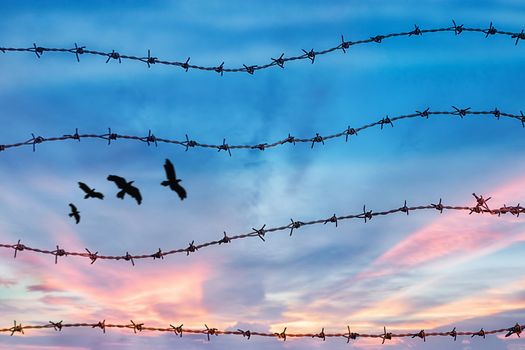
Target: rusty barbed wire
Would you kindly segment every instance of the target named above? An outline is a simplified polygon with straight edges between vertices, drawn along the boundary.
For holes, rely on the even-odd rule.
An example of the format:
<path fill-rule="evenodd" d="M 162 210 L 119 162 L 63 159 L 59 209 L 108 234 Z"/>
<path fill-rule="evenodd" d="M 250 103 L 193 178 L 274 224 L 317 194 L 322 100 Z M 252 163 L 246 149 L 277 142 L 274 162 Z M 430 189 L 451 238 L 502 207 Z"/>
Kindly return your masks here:
<path fill-rule="evenodd" d="M 266 223 L 260 229 L 252 228 L 252 231 L 237 235 L 229 236 L 224 231 L 222 239 L 196 244 L 194 240 L 185 248 L 174 249 L 167 251 L 162 251 L 160 248 L 152 254 L 133 255 L 128 252 L 124 255 L 110 256 L 112 255 L 99 255 L 99 251 L 93 252 L 86 248 L 84 252 L 77 252 L 67 251 L 57 246 L 57 250 L 48 250 L 30 247 L 26 245 L 22 244 L 20 239 L 16 244 L 10 244 L 0 243 L 0 248 L 13 249 L 15 259 L 18 252 L 27 251 L 54 256 L 56 265 L 59 257 L 75 256 L 89 259 L 93 265 L 98 259 L 107 260 L 117 260 L 130 261 L 134 267 L 136 260 L 153 258 L 161 260 L 168 255 L 185 253 L 187 256 L 203 248 L 212 246 L 231 243 L 234 240 L 257 237 L 264 242 L 266 234 L 279 231 L 290 230 L 289 236 L 292 236 L 293 232 L 304 226 L 334 223 L 337 228 L 338 223 L 345 220 L 362 219 L 365 223 L 375 217 L 390 215 L 396 213 L 402 213 L 407 215 L 411 212 L 425 210 L 436 210 L 441 214 L 444 210 L 467 211 L 471 214 L 475 213 L 480 214 L 486 213 L 499 216 L 504 215 L 509 213 L 518 217 L 521 213 L 525 213 L 525 207 L 519 206 L 510 206 L 504 205 L 497 209 L 491 209 L 487 203 L 492 197 L 485 198 L 472 193 L 477 203 L 473 206 L 453 206 L 443 204 L 441 198 L 437 204 L 422 205 L 409 207 L 405 201 L 401 207 L 379 212 L 375 212 L 368 210 L 363 205 L 363 212 L 341 216 L 333 215 L 328 218 L 324 218 L 310 221 L 298 221 L 291 219 L 289 224 L 270 228 L 266 228 Z"/>
<path fill-rule="evenodd" d="M 304 60 L 309 60 L 312 64 L 316 62 L 316 58 L 323 55 L 340 50 L 344 53 L 353 46 L 357 45 L 373 43 L 382 44 L 386 39 L 397 37 L 414 37 L 429 33 L 452 32 L 457 36 L 462 33 L 467 32 L 472 32 L 484 34 L 486 38 L 490 36 L 501 35 L 507 36 L 515 40 L 515 47 L 520 40 L 525 40 L 525 34 L 523 30 L 520 32 L 511 32 L 496 29 L 491 21 L 488 28 L 469 28 L 462 25 L 458 25 L 452 20 L 453 26 L 429 29 L 422 29 L 417 25 L 410 31 L 371 36 L 365 39 L 354 41 L 347 41 L 341 34 L 341 42 L 336 46 L 326 49 L 318 51 L 312 49 L 308 50 L 302 49 L 302 55 L 285 57 L 283 52 L 277 59 L 272 57 L 269 63 L 257 65 L 249 65 L 243 64 L 243 67 L 229 68 L 224 67 L 225 61 L 216 66 L 202 66 L 189 63 L 190 57 L 183 61 L 173 61 L 163 60 L 151 55 L 151 51 L 147 49 L 147 56 L 138 56 L 122 54 L 114 50 L 107 52 L 93 50 L 89 50 L 84 46 L 78 46 L 76 42 L 73 48 L 54 48 L 38 46 L 34 42 L 32 47 L 25 48 L 5 47 L 0 47 L 0 52 L 4 53 L 11 52 L 25 52 L 34 53 L 39 60 L 45 52 L 54 52 L 74 54 L 78 63 L 81 55 L 89 55 L 100 56 L 106 58 L 105 62 L 116 61 L 120 63 L 124 60 L 138 61 L 146 64 L 148 68 L 155 64 L 179 67 L 187 71 L 191 69 L 216 72 L 222 76 L 225 73 L 243 72 L 253 75 L 256 71 L 276 66 L 284 69 L 285 63 L 293 61 Z"/>
<path fill-rule="evenodd" d="M 519 114 L 506 113 L 501 111 L 497 108 L 489 111 L 472 111 L 470 107 L 466 108 L 460 108 L 452 106 L 453 110 L 449 111 L 431 111 L 430 108 L 410 114 L 402 115 L 394 117 L 383 117 L 377 121 L 355 128 L 349 126 L 342 131 L 334 134 L 323 136 L 316 132 L 316 136 L 309 138 L 297 138 L 288 134 L 287 138 L 270 143 L 265 143 L 238 145 L 231 145 L 226 142 L 226 138 L 223 138 L 222 144 L 209 144 L 198 142 L 189 138 L 186 133 L 185 140 L 177 140 L 161 138 L 156 137 L 149 129 L 147 136 L 127 135 L 114 133 L 110 127 L 107 133 L 101 134 L 79 134 L 77 127 L 75 133 L 46 138 L 41 136 L 36 136 L 32 133 L 32 138 L 25 141 L 9 144 L 0 144 L 0 152 L 12 148 L 24 146 L 31 146 L 33 151 L 36 151 L 36 145 L 46 142 L 88 139 L 99 139 L 106 140 L 110 146 L 112 141 L 122 139 L 138 141 L 145 143 L 149 146 L 153 143 L 156 147 L 160 143 L 176 144 L 184 147 L 186 151 L 190 148 L 198 147 L 203 148 L 216 149 L 219 151 L 225 151 L 231 156 L 231 150 L 238 149 L 264 150 L 287 144 L 305 143 L 310 144 L 310 148 L 314 148 L 316 143 L 324 144 L 326 140 L 344 137 L 347 143 L 349 136 L 357 136 L 360 131 L 377 126 L 383 129 L 384 125 L 394 126 L 393 122 L 406 119 L 421 118 L 427 119 L 432 116 L 458 116 L 462 119 L 466 116 L 492 116 L 499 120 L 502 118 L 506 118 L 518 120 L 525 129 L 525 116 L 521 110 Z"/>
<path fill-rule="evenodd" d="M 229 335 L 241 336 L 249 341 L 252 336 L 266 337 L 270 337 L 285 341 L 289 338 L 318 338 L 324 341 L 328 338 L 341 338 L 346 339 L 346 343 L 359 338 L 374 338 L 381 339 L 383 344 L 388 340 L 395 338 L 419 338 L 426 342 L 426 337 L 450 337 L 456 341 L 458 336 L 462 336 L 479 337 L 485 339 L 487 335 L 501 334 L 506 333 L 504 337 L 509 337 L 515 334 L 518 338 L 524 330 L 525 326 L 517 323 L 511 327 L 491 330 L 485 330 L 482 328 L 478 331 L 457 331 L 455 326 L 451 331 L 443 332 L 428 332 L 421 330 L 416 332 L 402 333 L 387 332 L 386 326 L 380 334 L 372 334 L 352 332 L 348 324 L 346 333 L 325 333 L 324 328 L 318 333 L 287 333 L 287 327 L 281 332 L 276 332 L 272 333 L 238 329 L 236 330 L 221 330 L 210 327 L 206 324 L 204 329 L 198 329 L 182 328 L 183 325 L 176 327 L 170 324 L 170 327 L 150 327 L 140 323 L 130 320 L 130 324 L 109 324 L 105 319 L 96 323 L 66 323 L 49 321 L 49 323 L 41 325 L 23 325 L 14 321 L 14 327 L 0 328 L 0 333 L 10 333 L 10 337 L 16 333 L 25 334 L 23 330 L 36 329 L 49 329 L 53 328 L 56 331 L 61 332 L 63 328 L 81 328 L 96 329 L 100 328 L 105 335 L 107 328 L 130 329 L 136 334 L 145 331 L 174 333 L 176 337 L 182 338 L 184 334 L 200 334 L 205 335 L 207 340 L 212 341 L 210 336 Z"/>

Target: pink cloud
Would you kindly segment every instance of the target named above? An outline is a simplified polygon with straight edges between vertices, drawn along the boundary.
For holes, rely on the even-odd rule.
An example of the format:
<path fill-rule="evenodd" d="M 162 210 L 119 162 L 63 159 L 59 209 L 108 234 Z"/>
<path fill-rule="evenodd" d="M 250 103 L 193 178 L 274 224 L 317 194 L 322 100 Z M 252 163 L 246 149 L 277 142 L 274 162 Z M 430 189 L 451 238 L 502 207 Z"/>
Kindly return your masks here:
<path fill-rule="evenodd" d="M 29 292 L 57 292 L 62 290 L 57 288 L 56 287 L 49 284 L 37 284 L 35 285 L 30 285 L 26 287 L 26 290 Z"/>
<path fill-rule="evenodd" d="M 47 295 L 39 299 L 39 301 L 47 305 L 68 305 L 79 301 L 78 298 L 73 297 L 61 296 L 53 296 Z"/>
<path fill-rule="evenodd" d="M 17 275 L 22 281 L 30 281 L 25 289 L 29 292 L 37 292 L 45 295 L 23 301 L 26 308 L 36 310 L 42 310 L 44 318 L 73 321 L 93 322 L 104 319 L 113 322 L 126 322 L 130 319 L 137 319 L 149 325 L 165 326 L 173 322 L 182 321 L 189 326 L 193 323 L 201 327 L 202 320 L 212 321 L 204 304 L 204 284 L 211 272 L 208 263 L 195 261 L 186 263 L 175 269 L 172 263 L 154 263 L 145 260 L 137 261 L 133 268 L 130 263 L 99 261 L 91 265 L 88 259 L 69 256 L 60 257 L 57 264 L 53 264 L 54 256 L 34 254 L 22 252 L 16 261 Z M 63 248 L 79 252 L 86 246 L 81 237 L 57 215 L 49 215 L 48 220 L 43 227 L 43 234 L 47 234 Z M 17 319 L 34 319 L 34 315 L 17 313 L 11 316 Z"/>
<path fill-rule="evenodd" d="M 466 213 L 450 212 L 445 214 L 419 230 L 413 233 L 378 257 L 365 271 L 356 276 L 356 280 L 382 277 L 393 274 L 400 270 L 405 270 L 427 264 L 446 257 L 449 258 L 453 256 L 462 257 L 469 254 L 474 254 L 490 247 L 502 249 L 516 242 L 525 240 L 525 234 L 518 234 L 512 235 L 494 228 L 494 221 L 498 220 L 508 222 L 515 221 L 517 217 L 507 214 L 499 218 L 489 214 L 480 214 L 466 215 Z M 487 203 L 497 209 L 496 199 L 500 204 L 518 202 L 525 197 L 525 178 L 520 177 L 501 186 L 491 192 L 493 199 Z M 470 201 L 467 205 L 472 205 L 474 201 Z"/>
<path fill-rule="evenodd" d="M 33 345 L 26 345 L 28 344 L 17 345 L 9 344 L 11 345 L 6 345 L 4 346 L 0 345 L 0 350 L 19 350 L 17 349 L 24 350 L 88 350 L 90 349 L 85 347 L 71 346 L 63 346 L 57 345 L 59 346 Z"/>
<path fill-rule="evenodd" d="M 98 267 L 90 266 L 91 273 L 85 270 L 72 267 L 72 264 L 62 264 L 56 278 L 51 277 L 47 282 L 50 289 L 60 289 L 67 290 L 67 297 L 53 297 L 53 300 L 45 300 L 54 304 L 63 302 L 65 315 L 70 315 L 76 319 L 107 318 L 129 319 L 141 317 L 144 322 L 148 320 L 167 324 L 175 319 L 183 319 L 187 322 L 204 318 L 207 313 L 202 304 L 204 282 L 207 275 L 207 267 L 199 265 L 192 266 L 175 274 L 170 271 L 169 267 L 160 268 L 144 268 L 139 273 L 132 270 L 127 266 L 119 268 L 105 269 L 102 265 Z M 71 303 L 71 296 L 77 299 L 78 303 Z M 104 276 L 102 281 L 99 276 Z"/>
<path fill-rule="evenodd" d="M 9 287 L 13 286 L 17 284 L 17 281 L 13 279 L 1 278 L 0 276 L 0 286 Z"/>
<path fill-rule="evenodd" d="M 392 273 L 399 269 L 404 269 L 420 265 L 431 262 L 440 258 L 472 252 L 478 250 L 496 242 L 507 236 L 501 232 L 494 232 L 480 226 L 478 222 L 468 222 L 468 218 L 453 213 L 452 216 L 442 219 L 428 225 L 410 236 L 386 252 L 373 263 L 374 267 L 385 266 L 374 273 L 379 274 L 387 272 Z"/>

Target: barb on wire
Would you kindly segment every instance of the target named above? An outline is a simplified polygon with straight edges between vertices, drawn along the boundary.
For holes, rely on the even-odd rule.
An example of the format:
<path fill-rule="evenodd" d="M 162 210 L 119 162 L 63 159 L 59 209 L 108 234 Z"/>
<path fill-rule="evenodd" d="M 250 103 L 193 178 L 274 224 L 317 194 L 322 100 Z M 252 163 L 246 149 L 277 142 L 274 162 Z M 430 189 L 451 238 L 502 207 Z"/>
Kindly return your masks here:
<path fill-rule="evenodd" d="M 181 64 L 181 67 L 187 72 L 190 67 L 189 63 L 190 59 L 190 58 L 189 56 L 185 62 Z"/>
<path fill-rule="evenodd" d="M 442 199 L 440 197 L 438 204 L 431 204 L 432 207 L 439 211 L 441 212 L 439 213 L 443 213 L 443 211 L 444 207 L 442 203 Z"/>
<path fill-rule="evenodd" d="M 59 255 L 60 256 L 67 256 L 67 254 L 65 250 L 59 248 L 59 245 L 57 245 L 55 251 L 52 251 L 52 252 L 55 257 L 55 264 L 57 264 Z"/>
<path fill-rule="evenodd" d="M 218 329 L 216 328 L 209 328 L 206 323 L 205 325 L 206 329 L 206 333 L 205 333 L 207 337 L 207 340 L 210 341 L 210 335 L 213 335 L 218 336 Z"/>
<path fill-rule="evenodd" d="M 464 25 L 463 24 L 458 26 L 455 21 L 456 20 L 452 20 L 453 24 L 454 31 L 455 35 L 458 35 L 462 33 Z"/>
<path fill-rule="evenodd" d="M 99 323 L 93 324 L 92 323 L 91 328 L 100 328 L 105 335 L 106 329 L 105 319 L 102 321 L 97 322 Z"/>
<path fill-rule="evenodd" d="M 13 336 L 15 332 L 18 332 L 24 334 L 24 328 L 21 323 L 19 324 L 17 324 L 16 319 L 14 322 L 14 326 L 5 330 L 6 331 L 11 332 L 10 335 L 11 336 Z"/>
<path fill-rule="evenodd" d="M 408 34 L 410 35 L 408 36 L 417 35 L 415 36 L 419 35 L 422 35 L 422 31 L 420 29 L 418 25 L 414 25 L 414 30 Z"/>
<path fill-rule="evenodd" d="M 484 337 L 482 338 L 485 339 L 486 337 L 486 333 L 483 329 L 482 327 L 481 330 L 471 335 L 471 339 L 472 338 L 476 336 Z"/>
<path fill-rule="evenodd" d="M 449 334 L 452 338 L 453 336 L 454 341 L 458 340 L 457 339 L 458 331 L 457 333 L 456 328 L 455 326 L 451 332 L 449 332 Z"/>
<path fill-rule="evenodd" d="M 34 153 L 36 150 L 36 144 L 39 144 L 43 142 L 44 138 L 40 136 L 35 136 L 32 132 L 32 139 L 30 140 L 32 145 L 32 149 Z"/>
<path fill-rule="evenodd" d="M 279 58 L 275 59 L 276 58 L 271 58 L 271 59 L 275 65 L 279 66 L 280 68 L 284 69 L 284 64 L 286 61 L 284 57 L 284 53 L 282 53 Z"/>
<path fill-rule="evenodd" d="M 231 239 L 227 236 L 226 232 L 224 230 L 224 237 L 220 240 L 218 244 L 219 244 L 219 245 L 223 243 L 225 244 L 227 243 L 231 243 Z"/>
<path fill-rule="evenodd" d="M 132 266 L 136 266 L 135 265 L 133 258 L 129 253 L 130 252 L 126 252 L 126 254 L 124 258 L 124 260 L 129 261 L 131 261 L 132 265 Z"/>
<path fill-rule="evenodd" d="M 289 219 L 291 220 L 290 228 L 290 232 L 289 236 L 292 236 L 294 228 L 295 229 L 297 229 L 301 227 L 304 223 L 300 221 L 294 221 L 293 219 Z"/>
<path fill-rule="evenodd" d="M 402 212 L 405 212 L 408 216 L 409 214 L 409 209 L 407 205 L 407 201 L 405 199 L 403 207 L 400 208 L 401 213 Z"/>
<path fill-rule="evenodd" d="M 485 38 L 486 38 L 490 35 L 494 35 L 498 33 L 497 29 L 494 27 L 492 22 L 490 22 L 490 25 L 488 29 L 484 30 L 484 31 L 486 34 Z"/>
<path fill-rule="evenodd" d="M 382 344 L 384 344 L 386 340 L 391 340 L 393 334 L 390 332 L 387 333 L 386 330 L 386 325 L 384 328 L 384 331 L 382 335 L 379 336 L 382 338 Z"/>
<path fill-rule="evenodd" d="M 491 197 L 484 198 L 483 196 L 473 193 L 475 204 L 471 206 L 455 206 L 443 204 L 441 198 L 438 204 L 433 204 L 414 206 L 408 206 L 405 201 L 403 206 L 388 210 L 374 212 L 363 207 L 363 211 L 358 213 L 341 216 L 334 215 L 327 219 L 325 218 L 308 221 L 297 221 L 290 219 L 291 222 L 285 225 L 267 228 L 265 223 L 260 229 L 252 227 L 252 231 L 232 236 L 227 236 L 225 231 L 223 236 L 219 239 L 197 244 L 193 241 L 185 248 L 181 248 L 164 251 L 160 249 L 154 254 L 134 255 L 126 251 L 126 255 L 115 256 L 107 255 L 99 255 L 98 252 L 92 253 L 87 247 L 85 252 L 75 252 L 57 248 L 56 250 L 48 250 L 35 248 L 20 244 L 20 240 L 15 244 L 10 244 L 0 243 L 0 248 L 13 249 L 15 253 L 15 259 L 17 252 L 23 250 L 36 253 L 53 255 L 55 258 L 55 263 L 58 256 L 75 256 L 90 259 L 92 265 L 97 259 L 106 260 L 115 260 L 132 261 L 133 267 L 136 260 L 149 258 L 162 259 L 168 255 L 186 253 L 187 256 L 202 248 L 229 243 L 239 239 L 259 237 L 264 242 L 267 234 L 279 231 L 290 231 L 290 237 L 294 230 L 303 226 L 316 225 L 329 223 L 336 223 L 336 228 L 341 221 L 360 219 L 364 219 L 366 222 L 377 216 L 384 216 L 396 213 L 403 213 L 414 212 L 424 210 L 438 210 L 441 214 L 444 210 L 451 211 L 460 211 L 479 214 L 489 214 L 496 217 L 508 214 L 518 217 L 520 213 L 525 213 L 525 208 L 519 205 L 515 206 L 510 206 L 504 205 L 499 208 L 489 208 L 487 202 Z"/>
<path fill-rule="evenodd" d="M 316 135 L 312 140 L 311 148 L 313 149 L 315 143 L 319 143 L 319 142 L 323 144 L 324 146 L 324 139 L 323 137 L 318 134 L 320 133 L 316 133 Z"/>
<path fill-rule="evenodd" d="M 185 250 L 187 256 L 191 253 L 192 253 L 201 248 L 194 245 L 194 241 L 192 241 L 187 248 L 184 249 L 184 252 Z M 169 253 L 164 254 L 166 255 Z"/>
<path fill-rule="evenodd" d="M 151 255 L 151 256 L 154 260 L 157 259 L 164 259 L 164 256 L 160 248 L 159 248 L 157 252 Z"/>
<path fill-rule="evenodd" d="M 98 257 L 98 251 L 94 253 L 90 253 L 92 252 L 88 249 L 86 247 L 85 249 L 87 252 L 87 257 L 91 260 L 91 264 L 94 264 Z M 67 253 L 66 251 L 66 255 L 67 254 L 73 255 L 71 253 Z"/>
<path fill-rule="evenodd" d="M 130 320 L 130 321 L 132 325 L 127 325 L 128 328 L 132 328 L 135 334 L 138 332 L 136 331 L 142 332 L 144 324 L 145 323 L 136 323 L 132 320 Z"/>
<path fill-rule="evenodd" d="M 384 124 L 389 124 L 393 127 L 394 126 L 391 119 L 387 116 L 386 117 L 382 119 L 379 123 L 380 123 L 380 125 L 381 131 L 383 128 Z"/>
<path fill-rule="evenodd" d="M 335 223 L 336 228 L 338 225 L 338 220 L 336 214 L 334 214 L 334 215 L 324 221 L 324 224 L 326 224 L 330 222 Z"/>
<path fill-rule="evenodd" d="M 224 150 L 228 152 L 230 157 L 231 157 L 231 150 L 230 152 L 231 147 L 226 143 L 226 139 L 223 139 L 223 141 L 222 145 L 218 145 L 217 147 L 219 153 L 222 150 Z"/>
<path fill-rule="evenodd" d="M 240 329 L 236 329 L 241 333 L 242 336 L 247 338 L 249 340 L 251 336 L 251 334 L 250 330 L 244 331 Z"/>
<path fill-rule="evenodd" d="M 287 327 L 281 332 L 261 332 L 238 329 L 234 331 L 230 330 L 221 330 L 217 328 L 212 328 L 205 324 L 205 329 L 183 329 L 183 324 L 177 327 L 171 324 L 167 327 L 154 327 L 146 326 L 142 323 L 138 324 L 131 320 L 131 324 L 106 324 L 105 320 L 97 323 L 75 323 L 51 322 L 38 325 L 27 325 L 23 326 L 15 321 L 13 327 L 0 328 L 0 333 L 8 333 L 12 336 L 16 333 L 25 334 L 24 330 L 56 329 L 58 332 L 64 328 L 85 328 L 90 329 L 101 328 L 105 334 L 107 328 L 125 329 L 123 328 L 133 329 L 134 333 L 147 331 L 152 332 L 165 332 L 172 333 L 182 338 L 182 333 L 198 335 L 206 335 L 208 341 L 210 341 L 212 336 L 224 335 L 241 336 L 249 341 L 252 336 L 267 337 L 271 337 L 286 341 L 287 338 L 319 338 L 326 342 L 326 338 L 339 338 L 346 339 L 347 343 L 358 338 L 372 338 L 382 340 L 382 345 L 387 340 L 391 340 L 394 338 L 421 338 L 425 343 L 427 337 L 446 337 L 451 336 L 455 342 L 458 336 L 468 336 L 473 337 L 478 336 L 485 339 L 487 335 L 503 334 L 508 332 L 504 337 L 509 337 L 515 334 L 519 337 L 525 326 L 518 323 L 513 327 L 507 328 L 496 329 L 485 331 L 482 327 L 480 331 L 465 331 L 457 332 L 455 326 L 452 331 L 446 332 L 427 332 L 423 330 L 418 332 L 398 333 L 388 332 L 384 326 L 383 333 L 378 334 L 356 333 L 351 331 L 349 325 L 346 333 L 326 333 L 323 327 L 320 333 L 287 333 Z"/>
<path fill-rule="evenodd" d="M 354 135 L 358 136 L 357 135 L 357 131 L 353 128 L 349 128 L 351 127 L 349 125 L 346 131 L 345 138 L 345 142 L 348 142 L 348 137 Z"/>
<path fill-rule="evenodd" d="M 180 326 L 176 327 L 170 324 L 170 326 L 175 334 L 182 338 L 183 328 L 182 329 L 183 325 L 182 323 Z"/>
<path fill-rule="evenodd" d="M 412 337 L 412 338 L 419 337 L 419 338 L 423 339 L 424 342 L 426 342 L 426 334 L 424 330 L 422 330 L 418 333 L 415 333 Z"/>
<path fill-rule="evenodd" d="M 300 55 L 286 57 L 283 52 L 278 58 L 271 58 L 269 62 L 263 64 L 251 65 L 244 64 L 240 67 L 225 68 L 223 62 L 218 66 L 205 66 L 190 64 L 189 56 L 186 61 L 173 61 L 161 59 L 151 56 L 149 48 L 147 57 L 122 54 L 114 50 L 110 52 L 106 52 L 94 50 L 89 50 L 84 46 L 79 47 L 76 42 L 74 48 L 55 48 L 38 46 L 34 43 L 32 47 L 27 48 L 13 47 L 0 47 L 0 51 L 4 54 L 8 52 L 27 52 L 34 53 L 39 60 L 44 52 L 65 53 L 74 54 L 78 63 L 80 62 L 79 55 L 89 55 L 107 57 L 106 64 L 112 59 L 120 63 L 124 60 L 137 61 L 146 63 L 149 69 L 152 64 L 156 64 L 179 67 L 187 71 L 191 69 L 205 71 L 214 71 L 218 73 L 222 76 L 225 72 L 231 73 L 240 72 L 245 72 L 253 75 L 256 70 L 261 70 L 276 66 L 284 68 L 285 62 L 301 60 L 310 60 L 312 64 L 315 62 L 316 57 L 334 52 L 340 50 L 344 53 L 352 46 L 373 43 L 381 43 L 387 39 L 402 37 L 417 37 L 426 34 L 446 32 L 452 32 L 457 36 L 464 32 L 468 32 L 485 34 L 485 39 L 490 35 L 500 35 L 507 36 L 515 40 L 515 45 L 517 45 L 519 40 L 525 40 L 525 35 L 523 31 L 519 32 L 513 32 L 497 30 L 491 21 L 489 28 L 468 28 L 463 25 L 459 25 L 453 20 L 453 26 L 425 29 L 421 29 L 418 25 L 414 25 L 414 29 L 408 31 L 371 36 L 366 39 L 351 41 L 345 40 L 341 34 L 341 42 L 336 46 L 318 51 L 312 49 L 308 51 L 303 49 Z"/>
<path fill-rule="evenodd" d="M 259 229 L 252 228 L 253 232 L 251 233 L 259 237 L 263 242 L 265 241 L 264 237 L 267 231 L 266 229 L 265 231 L 266 224 L 265 224 Z"/>
<path fill-rule="evenodd" d="M 373 216 L 372 211 L 373 210 L 366 211 L 366 205 L 364 205 L 363 208 L 363 213 L 358 215 L 361 218 L 363 218 L 365 223 L 367 222 L 367 218 L 369 220 L 371 220 Z M 377 216 L 377 213 L 376 214 Z"/>
<path fill-rule="evenodd" d="M 360 335 L 357 333 L 353 332 L 352 333 L 349 325 L 347 325 L 348 333 L 343 335 L 347 340 L 347 342 L 348 344 L 351 339 L 353 340 L 356 340 Z"/>
<path fill-rule="evenodd" d="M 274 333 L 274 337 L 275 336 L 279 339 L 283 339 L 283 341 L 286 341 L 287 336 L 286 332 L 287 328 L 286 326 L 283 331 L 280 333 Z"/>
<path fill-rule="evenodd" d="M 74 51 L 75 57 L 76 55 L 77 62 L 80 62 L 79 55 L 85 54 L 84 53 L 84 49 L 87 47 L 83 46 L 79 47 L 78 48 L 77 43 L 75 43 L 75 47 L 73 53 Z"/>
<path fill-rule="evenodd" d="M 187 152 L 189 148 L 197 148 L 217 149 L 218 152 L 227 151 L 230 156 L 232 156 L 231 150 L 236 149 L 264 150 L 277 147 L 289 143 L 310 143 L 312 149 L 316 143 L 324 144 L 326 140 L 344 137 L 347 143 L 350 136 L 356 136 L 363 130 L 378 126 L 382 129 L 385 124 L 390 124 L 393 128 L 393 122 L 396 121 L 423 117 L 427 119 L 431 116 L 436 117 L 455 116 L 459 115 L 462 119 L 466 116 L 496 116 L 498 121 L 502 118 L 514 119 L 520 122 L 523 128 L 525 128 L 525 116 L 522 111 L 518 114 L 503 112 L 497 108 L 493 110 L 483 111 L 474 111 L 469 108 L 460 108 L 453 106 L 453 111 L 432 111 L 428 108 L 423 111 L 417 111 L 411 114 L 402 115 L 395 117 L 385 117 L 376 121 L 357 128 L 350 128 L 349 126 L 340 132 L 324 136 L 316 132 L 316 136 L 309 138 L 298 138 L 289 134 L 286 138 L 272 142 L 261 142 L 253 144 L 245 144 L 231 145 L 226 142 L 226 138 L 223 138 L 222 144 L 211 144 L 203 143 L 192 140 L 185 133 L 185 139 L 180 140 L 172 139 L 160 138 L 155 135 L 150 129 L 147 136 L 127 135 L 114 133 L 110 127 L 107 133 L 99 134 L 78 134 L 78 128 L 73 135 L 65 135 L 46 138 L 32 134 L 32 138 L 26 141 L 9 144 L 0 144 L 0 151 L 4 151 L 8 149 L 31 145 L 35 152 L 35 145 L 47 142 L 86 139 L 96 139 L 107 140 L 109 146 L 113 140 L 122 139 L 144 142 L 148 144 L 153 143 L 157 146 L 160 143 L 172 144 L 182 146 Z"/>
<path fill-rule="evenodd" d="M 312 336 L 312 338 L 318 337 L 319 338 L 323 340 L 324 341 L 326 341 L 326 336 L 324 330 L 324 328 L 322 328 L 321 332 Z"/>
<path fill-rule="evenodd" d="M 520 39 L 523 40 L 525 40 L 525 35 L 524 30 L 520 30 L 522 31 L 518 34 L 514 34 L 513 33 L 512 38 L 516 38 L 515 45 L 517 46 Z"/>
<path fill-rule="evenodd" d="M 156 147 L 158 146 L 157 141 L 157 140 L 154 134 L 153 135 L 150 129 L 148 132 L 148 135 L 146 137 L 142 138 L 142 141 L 146 142 L 149 147 L 150 145 L 150 143 L 154 143 Z"/>
<path fill-rule="evenodd" d="M 510 337 L 514 334 L 516 334 L 519 338 L 521 333 L 525 327 L 520 325 L 517 322 L 514 326 L 508 329 L 508 333 L 504 336 L 506 337 Z"/>
<path fill-rule="evenodd" d="M 55 330 L 56 331 L 61 331 L 63 326 L 62 325 L 63 320 L 62 320 L 58 322 L 49 321 L 49 322 L 53 327 Z"/>
<path fill-rule="evenodd" d="M 17 254 L 18 251 L 23 251 L 25 248 L 26 247 L 22 244 L 20 244 L 20 238 L 17 243 L 18 244 L 13 245 L 14 253 L 14 257 L 16 260 Z"/>
<path fill-rule="evenodd" d="M 454 106 L 452 106 L 455 111 L 453 114 L 458 115 L 462 118 L 467 115 L 470 109 L 471 109 L 470 107 L 463 109 L 458 108 Z"/>

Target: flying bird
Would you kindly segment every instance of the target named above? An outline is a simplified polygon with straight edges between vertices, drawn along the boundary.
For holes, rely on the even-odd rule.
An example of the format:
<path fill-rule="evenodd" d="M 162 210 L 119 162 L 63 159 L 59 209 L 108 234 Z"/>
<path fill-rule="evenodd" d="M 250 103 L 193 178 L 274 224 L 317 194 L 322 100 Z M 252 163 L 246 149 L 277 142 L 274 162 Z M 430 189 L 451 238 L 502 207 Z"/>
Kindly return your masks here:
<path fill-rule="evenodd" d="M 141 194 L 138 188 L 132 185 L 134 181 L 127 181 L 122 177 L 114 175 L 109 175 L 107 178 L 108 181 L 113 181 L 120 190 L 116 196 L 121 199 L 124 199 L 125 194 L 129 195 L 137 201 L 138 205 L 140 205 L 142 200 Z"/>
<path fill-rule="evenodd" d="M 83 190 L 86 194 L 85 193 L 84 199 L 91 198 L 96 198 L 103 199 L 104 197 L 104 195 L 102 193 L 98 192 L 96 192 L 94 188 L 92 190 L 89 186 L 82 182 L 78 182 L 79 188 Z"/>
<path fill-rule="evenodd" d="M 181 200 L 183 200 L 187 197 L 187 193 L 183 187 L 179 185 L 179 182 L 181 182 L 181 180 L 176 178 L 175 170 L 173 165 L 169 159 L 166 159 L 164 166 L 165 171 L 166 173 L 167 181 L 160 182 L 162 186 L 169 186 L 171 190 L 175 191 L 179 196 Z"/>
<path fill-rule="evenodd" d="M 69 213 L 69 217 L 74 217 L 76 224 L 78 224 L 80 220 L 80 212 L 79 212 L 74 204 L 70 203 L 69 205 L 71 209 L 71 213 Z"/>

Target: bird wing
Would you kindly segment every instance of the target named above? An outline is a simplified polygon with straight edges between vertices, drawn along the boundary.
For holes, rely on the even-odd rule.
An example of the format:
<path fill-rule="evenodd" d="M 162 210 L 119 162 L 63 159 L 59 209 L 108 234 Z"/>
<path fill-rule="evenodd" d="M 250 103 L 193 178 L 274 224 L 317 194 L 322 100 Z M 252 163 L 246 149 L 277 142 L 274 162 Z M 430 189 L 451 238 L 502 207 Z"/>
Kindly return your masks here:
<path fill-rule="evenodd" d="M 173 164 L 171 162 L 169 159 L 166 159 L 164 166 L 165 172 L 166 172 L 166 176 L 168 180 L 174 182 L 176 179 L 176 175 Z"/>
<path fill-rule="evenodd" d="M 104 195 L 100 192 L 94 192 L 93 197 L 101 199 L 105 198 L 104 197 Z"/>
<path fill-rule="evenodd" d="M 130 185 L 126 192 L 132 197 L 136 200 L 139 205 L 141 204 L 142 198 L 140 191 L 137 187 Z"/>
<path fill-rule="evenodd" d="M 78 182 L 78 184 L 80 188 L 81 189 L 86 193 L 87 193 L 91 192 L 91 188 L 84 183 L 82 182 Z"/>
<path fill-rule="evenodd" d="M 181 200 L 185 199 L 187 196 L 186 190 L 181 186 L 178 184 L 176 184 L 173 189 L 175 190 L 175 191 L 179 196 Z"/>
<path fill-rule="evenodd" d="M 76 207 L 74 204 L 70 203 L 69 205 L 71 209 L 72 213 L 77 212 L 77 208 Z"/>
<path fill-rule="evenodd" d="M 122 177 L 114 175 L 109 175 L 107 178 L 108 181 L 111 181 L 115 183 L 118 188 L 123 189 L 126 187 L 127 183 L 125 179 Z"/>

